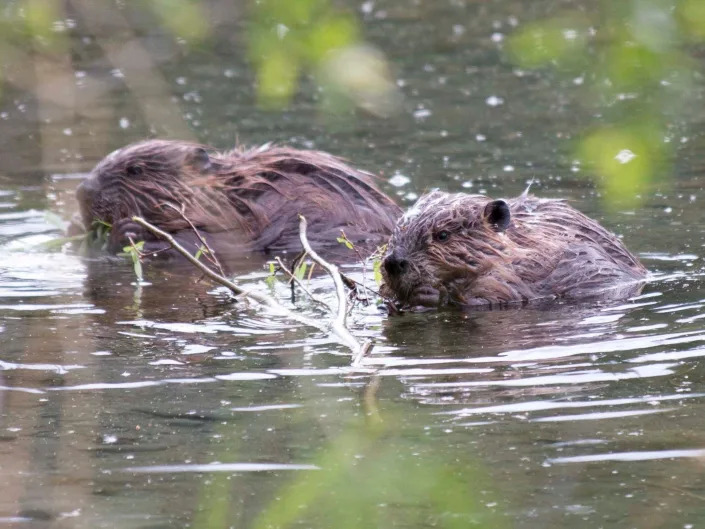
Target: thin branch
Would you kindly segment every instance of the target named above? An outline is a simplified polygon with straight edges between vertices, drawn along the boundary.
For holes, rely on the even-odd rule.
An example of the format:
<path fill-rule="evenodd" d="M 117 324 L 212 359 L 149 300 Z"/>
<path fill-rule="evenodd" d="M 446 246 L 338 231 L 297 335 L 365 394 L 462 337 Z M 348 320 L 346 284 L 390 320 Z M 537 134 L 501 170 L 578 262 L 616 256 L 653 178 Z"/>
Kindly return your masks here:
<path fill-rule="evenodd" d="M 372 342 L 369 340 L 361 344 L 349 331 L 346 326 L 347 308 L 347 298 L 344 285 L 337 267 L 321 258 L 311 247 L 307 238 L 307 222 L 304 216 L 299 215 L 299 237 L 304 249 L 311 259 L 325 269 L 333 279 L 335 285 L 338 302 L 337 312 L 336 316 L 331 323 L 331 328 L 335 334 L 342 338 L 353 351 L 353 360 L 352 365 L 356 367 L 360 365 L 363 358 L 372 350 Z"/>
<path fill-rule="evenodd" d="M 353 354 L 353 357 L 351 363 L 351 367 L 356 368 L 362 367 L 363 362 L 366 357 L 370 354 L 374 345 L 371 340 L 366 340 L 361 346 L 359 350 Z"/>
<path fill-rule="evenodd" d="M 248 290 L 243 288 L 212 270 L 197 259 L 187 250 L 183 247 L 168 233 L 147 222 L 141 217 L 136 216 L 131 219 L 138 224 L 144 227 L 152 233 L 162 238 L 171 245 L 174 249 L 206 275 L 210 279 L 217 283 L 222 285 L 238 295 L 246 297 L 285 314 L 290 314 L 300 321 L 302 321 L 302 317 L 290 311 L 281 305 L 274 299 L 266 295 Z M 305 318 L 306 324 L 319 328 L 321 326 Z"/>
<path fill-rule="evenodd" d="M 362 265 L 362 273 L 363 279 L 362 283 L 358 283 L 341 273 L 341 277 L 348 288 L 353 292 L 357 299 L 362 299 L 357 296 L 358 292 L 357 286 L 360 285 L 362 289 L 362 295 L 364 295 L 364 302 L 369 304 L 369 298 L 366 293 L 366 289 L 365 285 L 366 281 L 366 261 L 357 248 L 347 237 L 343 229 L 341 229 L 342 238 L 347 247 L 353 250 L 357 256 L 358 260 Z"/>
<path fill-rule="evenodd" d="M 206 276 L 215 282 L 224 286 L 236 294 L 248 298 L 268 307 L 277 313 L 297 321 L 307 326 L 331 333 L 337 336 L 343 344 L 350 348 L 353 354 L 353 366 L 358 368 L 363 357 L 368 354 L 372 346 L 370 340 L 361 345 L 350 333 L 344 325 L 346 312 L 344 288 L 336 267 L 322 260 L 310 247 L 305 233 L 306 223 L 304 218 L 300 216 L 301 222 L 300 227 L 303 231 L 301 237 L 310 251 L 311 258 L 315 260 L 333 276 L 338 294 L 340 303 L 337 316 L 329 325 L 303 316 L 289 310 L 274 299 L 264 294 L 247 290 L 217 273 L 198 260 L 187 250 L 176 241 L 173 236 L 151 224 L 140 217 L 134 216 L 132 220 L 154 234 L 162 238 L 167 242 L 188 261 L 200 270 Z M 339 289 L 343 288 L 341 297 Z"/>
<path fill-rule="evenodd" d="M 345 288 L 339 272 L 336 266 L 322 259 L 312 248 L 307 238 L 307 220 L 303 215 L 299 215 L 299 232 L 300 240 L 304 249 L 311 259 L 325 269 L 333 279 L 336 289 L 336 294 L 338 298 L 338 309 L 334 322 L 344 327 L 346 323 L 346 317 L 347 313 L 345 299 L 346 299 Z"/>
<path fill-rule="evenodd" d="M 304 293 L 308 295 L 311 300 L 315 303 L 321 306 L 331 313 L 333 312 L 332 308 L 328 304 L 314 296 L 305 286 L 302 281 L 300 281 L 298 277 L 288 269 L 280 258 L 276 257 L 275 259 L 282 270 L 289 276 L 290 280 L 297 284 L 301 288 Z"/>
<path fill-rule="evenodd" d="M 342 275 L 345 280 L 345 278 L 353 284 L 355 288 L 348 286 L 352 290 L 357 290 L 358 286 L 365 290 L 365 296 L 367 296 L 367 290 L 378 297 L 382 297 L 379 291 L 372 288 L 363 283 L 353 279 L 348 276 Z M 369 301 L 368 296 L 364 299 L 360 299 L 363 301 Z"/>
<path fill-rule="evenodd" d="M 183 220 L 188 223 L 192 230 L 208 253 L 207 257 L 211 263 L 215 265 L 220 275 L 224 276 L 226 275 L 215 253 L 193 223 L 185 214 L 185 208 L 184 204 L 181 204 L 181 208 L 178 208 L 174 205 L 170 203 L 164 203 L 163 205 L 171 208 L 178 212 Z"/>

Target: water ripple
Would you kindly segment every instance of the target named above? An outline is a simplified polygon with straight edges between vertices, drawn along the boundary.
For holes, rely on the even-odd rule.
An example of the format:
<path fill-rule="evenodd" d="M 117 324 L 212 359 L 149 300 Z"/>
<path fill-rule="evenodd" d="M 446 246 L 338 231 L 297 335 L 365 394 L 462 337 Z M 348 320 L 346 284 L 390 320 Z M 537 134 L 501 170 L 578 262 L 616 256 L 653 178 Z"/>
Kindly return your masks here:
<path fill-rule="evenodd" d="M 486 386 L 525 387 L 544 385 L 573 385 L 606 381 L 617 381 L 640 378 L 665 376 L 673 374 L 672 368 L 679 364 L 671 363 L 664 363 L 635 367 L 624 372 L 612 373 L 606 372 L 598 369 L 573 372 L 567 372 L 557 375 L 537 376 L 507 380 L 491 380 L 427 383 L 417 384 L 416 387 L 438 389 Z"/>
<path fill-rule="evenodd" d="M 481 363 L 490 362 L 504 362 L 508 360 L 521 361 L 535 361 L 562 358 L 577 355 L 620 352 L 657 347 L 705 341 L 705 334 L 700 331 L 688 331 L 686 332 L 642 336 L 631 338 L 618 338 L 584 343 L 572 345 L 546 346 L 522 350 L 512 350 L 501 353 L 495 357 L 481 357 L 475 358 L 475 362 Z"/>
<path fill-rule="evenodd" d="M 623 411 L 603 412 L 597 412 L 584 414 L 562 415 L 532 419 L 531 422 L 566 422 L 592 420 L 598 420 L 648 415 L 658 413 L 662 413 L 674 410 L 676 408 L 665 408 L 662 409 L 628 410 Z"/>
<path fill-rule="evenodd" d="M 9 370 L 23 370 L 44 371 L 53 372 L 59 374 L 65 374 L 73 370 L 82 369 L 86 366 L 78 365 L 69 365 L 47 364 L 30 364 L 6 362 L 0 360 L 0 371 Z"/>
<path fill-rule="evenodd" d="M 480 414 L 509 414 L 550 410 L 607 406 L 619 406 L 633 404 L 642 404 L 647 402 L 655 405 L 663 401 L 694 399 L 705 397 L 705 393 L 691 393 L 689 394 L 667 395 L 636 397 L 631 398 L 578 401 L 545 400 L 531 401 L 473 408 L 464 408 L 460 410 L 437 412 L 441 415 L 454 415 L 460 418 Z"/>
<path fill-rule="evenodd" d="M 118 321 L 117 324 L 124 325 L 132 325 L 144 329 L 157 329 L 183 333 L 190 333 L 213 334 L 220 332 L 226 332 L 238 335 L 267 335 L 276 334 L 283 329 L 263 329 L 254 327 L 237 327 L 221 322 L 186 323 L 180 322 L 156 322 L 145 320 L 133 320 L 131 321 Z"/>
<path fill-rule="evenodd" d="M 581 463 L 594 462 L 621 461 L 625 462 L 634 461 L 641 461 L 665 459 L 690 458 L 696 458 L 700 459 L 705 457 L 705 449 L 682 449 L 678 450 L 645 451 L 617 452 L 555 458 L 547 460 L 547 464 Z"/>

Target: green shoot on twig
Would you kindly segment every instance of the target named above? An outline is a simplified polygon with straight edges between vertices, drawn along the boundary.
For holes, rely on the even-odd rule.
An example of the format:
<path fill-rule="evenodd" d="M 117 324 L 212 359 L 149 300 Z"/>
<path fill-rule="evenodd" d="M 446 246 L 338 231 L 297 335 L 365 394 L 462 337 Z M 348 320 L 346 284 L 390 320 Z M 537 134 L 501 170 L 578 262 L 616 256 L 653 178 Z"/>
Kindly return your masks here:
<path fill-rule="evenodd" d="M 304 260 L 301 261 L 301 262 L 294 271 L 294 276 L 300 281 L 304 278 L 308 265 L 308 263 Z"/>
<path fill-rule="evenodd" d="M 269 262 L 269 275 L 265 278 L 265 282 L 267 286 L 271 289 L 272 289 L 276 281 L 276 276 L 277 268 L 274 262 Z"/>
<path fill-rule="evenodd" d="M 142 265 L 141 261 L 142 249 L 144 245 L 144 241 L 140 241 L 135 243 L 131 240 L 131 245 L 123 248 L 123 252 L 131 259 L 133 265 L 133 269 L 137 278 L 139 282 L 143 281 L 143 272 Z"/>

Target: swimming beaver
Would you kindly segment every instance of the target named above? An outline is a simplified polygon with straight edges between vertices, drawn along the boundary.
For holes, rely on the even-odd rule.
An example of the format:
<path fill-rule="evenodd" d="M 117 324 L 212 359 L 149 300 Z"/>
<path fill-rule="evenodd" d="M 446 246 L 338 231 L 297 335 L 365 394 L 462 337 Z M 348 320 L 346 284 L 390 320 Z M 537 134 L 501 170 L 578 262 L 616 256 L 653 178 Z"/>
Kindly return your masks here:
<path fill-rule="evenodd" d="M 110 154 L 96 166 L 90 177 L 78 187 L 77 196 L 84 225 L 89 229 L 96 220 L 112 225 L 108 246 L 110 252 L 117 253 L 132 240 L 145 240 L 144 252 L 161 251 L 169 246 L 129 219 L 136 214 L 149 222 L 174 235 L 178 241 L 193 250 L 201 245 L 186 218 L 200 231 L 218 255 L 231 255 L 251 251 L 275 251 L 301 248 L 298 236 L 298 214 L 303 214 L 308 220 L 310 242 L 314 246 L 336 245 L 342 228 L 350 241 L 376 243 L 386 241 L 401 213 L 400 208 L 374 186 L 371 175 L 352 168 L 328 153 L 267 145 L 249 150 L 237 149 L 220 153 L 209 147 L 184 141 L 148 140 L 125 147 Z"/>
<path fill-rule="evenodd" d="M 595 222 L 561 200 L 541 199 L 528 195 L 528 191 L 507 202 L 479 195 L 453 194 L 435 191 L 420 198 L 413 208 L 400 219 L 389 244 L 382 268 L 384 283 L 381 294 L 396 300 L 401 307 L 454 305 L 467 306 L 502 306 L 542 299 L 599 297 L 620 298 L 638 291 L 647 271 L 615 236 Z"/>

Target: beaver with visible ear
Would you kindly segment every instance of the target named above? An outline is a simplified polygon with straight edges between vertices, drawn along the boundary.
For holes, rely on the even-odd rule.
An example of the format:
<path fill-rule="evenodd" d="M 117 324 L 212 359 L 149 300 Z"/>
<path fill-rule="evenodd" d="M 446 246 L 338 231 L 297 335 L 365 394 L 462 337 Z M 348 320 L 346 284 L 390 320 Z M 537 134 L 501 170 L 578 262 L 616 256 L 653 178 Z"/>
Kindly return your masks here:
<path fill-rule="evenodd" d="M 499 307 L 532 301 L 561 298 L 576 299 L 592 297 L 614 299 L 631 295 L 640 289 L 647 271 L 616 236 L 561 200 L 539 199 L 526 193 L 506 202 L 479 195 L 455 194 L 434 191 L 419 199 L 413 208 L 399 220 L 389 244 L 382 268 L 384 283 L 381 294 L 395 300 L 400 307 L 434 307 L 446 305 Z"/>
<path fill-rule="evenodd" d="M 315 247 L 336 246 L 341 229 L 353 243 L 379 244 L 389 237 L 401 212 L 400 208 L 374 185 L 371 175 L 355 169 L 330 154 L 268 145 L 250 150 L 238 149 L 221 153 L 205 146 L 183 141 L 147 140 L 115 151 L 97 165 L 88 179 L 78 187 L 77 196 L 84 225 L 88 229 L 98 221 L 111 225 L 108 250 L 115 254 L 132 241 L 145 241 L 144 251 L 152 252 L 165 250 L 169 247 L 130 219 L 136 215 L 172 234 L 181 243 L 193 250 L 201 245 L 188 221 L 198 229 L 218 255 L 227 256 L 253 251 L 297 250 L 301 248 L 298 236 L 299 213 L 307 217 L 311 244 Z"/>

